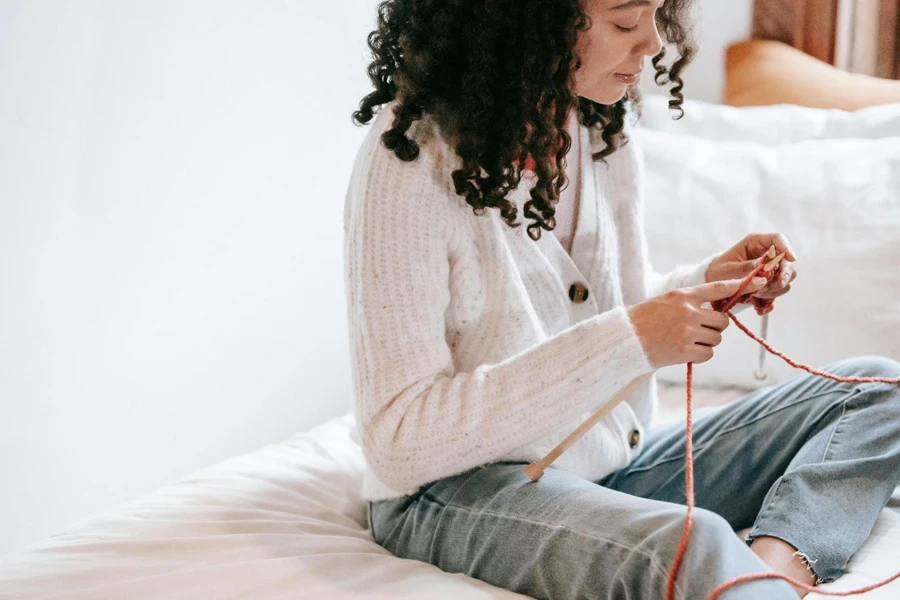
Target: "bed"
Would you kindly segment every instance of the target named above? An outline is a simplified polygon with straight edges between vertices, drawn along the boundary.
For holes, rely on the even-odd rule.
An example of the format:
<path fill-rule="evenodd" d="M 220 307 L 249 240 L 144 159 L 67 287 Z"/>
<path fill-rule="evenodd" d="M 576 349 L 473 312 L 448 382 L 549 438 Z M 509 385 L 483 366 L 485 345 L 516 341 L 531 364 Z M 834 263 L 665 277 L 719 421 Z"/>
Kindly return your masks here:
<path fill-rule="evenodd" d="M 428 564 L 396 558 L 376 544 L 367 531 L 365 505 L 358 496 L 363 454 L 350 437 L 351 417 L 347 414 L 285 441 L 210 467 L 134 503 L 83 522 L 0 563 L 0 598 L 11 600 L 64 598 L 73 600 L 198 598 L 211 599 L 268 598 L 327 598 L 331 599 L 406 598 L 489 599 L 524 598 L 459 574 L 448 574 Z M 893 573 L 900 561 L 900 490 L 879 519 L 867 543 L 850 564 L 850 574 L 823 589 L 843 589 L 864 585 Z M 663 383 L 660 390 L 664 408 L 659 422 L 670 422 L 683 417 L 683 386 Z M 742 389 L 699 389 L 696 401 L 699 416 L 741 396 Z M 900 598 L 900 582 L 866 595 L 867 600 Z"/>
<path fill-rule="evenodd" d="M 649 99 L 645 111 L 646 195 L 651 256 L 661 269 L 702 256 L 726 239 L 734 244 L 742 227 L 772 227 L 788 232 L 799 253 L 807 257 L 804 286 L 796 285 L 795 301 L 780 301 L 773 315 L 770 339 L 790 354 L 816 365 L 851 354 L 869 353 L 900 357 L 900 194 L 900 105 L 852 113 L 781 107 L 741 109 L 691 102 L 684 122 L 667 119 L 664 99 Z M 368 533 L 365 506 L 359 495 L 363 458 L 350 436 L 351 416 L 347 414 L 281 442 L 214 465 L 140 500 L 81 522 L 15 555 L 0 559 L 0 600 L 52 599 L 285 598 L 453 598 L 488 599 L 523 598 L 459 574 L 446 573 L 428 564 L 396 558 L 376 544 Z M 735 334 L 709 364 L 697 366 L 695 405 L 698 417 L 739 398 L 750 389 L 785 380 L 797 373 L 770 362 L 767 382 L 752 379 L 757 349 Z M 847 575 L 820 590 L 839 591 L 870 585 L 900 570 L 900 489 L 879 517 L 866 543 L 851 560 Z M 867 157 L 864 182 L 829 167 L 828 193 L 808 192 L 845 216 L 844 220 L 816 221 L 802 213 L 820 214 L 823 206 L 805 198 L 796 177 L 823 175 L 810 166 L 842 152 Z M 661 407 L 658 424 L 672 423 L 684 417 L 684 391 L 681 368 L 659 372 Z M 818 267 L 855 279 L 852 295 L 824 294 Z M 900 599 L 900 580 L 859 597 L 871 600 Z M 815 325 L 825 314 L 834 323 L 849 322 L 852 327 L 815 338 Z M 854 236 L 839 235 L 846 218 L 853 223 Z M 694 216 L 694 229 L 678 226 L 678 219 Z M 849 257 L 846 267 L 828 253 L 829 249 Z M 792 210 L 769 209 L 766 201 L 781 207 L 795 201 Z M 811 310 L 804 295 L 818 299 L 817 310 Z M 723 203 L 738 194 L 741 202 Z M 826 598 L 813 592 L 809 600 Z"/>

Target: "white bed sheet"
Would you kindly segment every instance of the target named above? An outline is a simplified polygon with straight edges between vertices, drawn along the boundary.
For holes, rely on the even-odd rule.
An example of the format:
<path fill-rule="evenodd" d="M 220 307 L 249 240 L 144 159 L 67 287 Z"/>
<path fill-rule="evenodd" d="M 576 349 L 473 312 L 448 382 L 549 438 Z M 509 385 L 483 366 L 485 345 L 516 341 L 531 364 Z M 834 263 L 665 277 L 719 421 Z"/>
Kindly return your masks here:
<path fill-rule="evenodd" d="M 396 558 L 373 542 L 367 531 L 365 506 L 358 495 L 363 455 L 349 437 L 351 420 L 348 414 L 286 441 L 216 465 L 141 500 L 79 524 L 19 554 L 0 559 L 0 599 L 9 600 L 61 598 L 95 600 L 107 598 L 150 599 L 328 598 L 333 599 L 393 598 L 498 599 L 525 598 L 461 575 L 445 573 L 428 564 Z M 850 572 L 840 580 L 821 589 L 841 590 L 867 585 L 900 569 L 900 496 L 896 493 L 876 524 L 870 538 L 850 564 Z M 683 387 L 660 385 L 663 407 L 661 423 L 683 418 Z M 740 391 L 698 390 L 695 401 L 698 411 L 739 397 Z M 900 599 L 900 581 L 858 597 L 873 600 Z M 810 593 L 809 600 L 821 600 L 824 596 Z"/>

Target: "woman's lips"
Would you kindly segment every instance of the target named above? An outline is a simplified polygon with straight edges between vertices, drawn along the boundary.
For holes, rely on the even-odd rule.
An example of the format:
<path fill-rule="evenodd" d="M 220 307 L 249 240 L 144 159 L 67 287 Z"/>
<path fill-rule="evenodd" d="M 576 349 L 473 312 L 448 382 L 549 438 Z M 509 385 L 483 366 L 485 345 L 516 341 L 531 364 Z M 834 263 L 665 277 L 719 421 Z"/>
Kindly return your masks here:
<path fill-rule="evenodd" d="M 637 83 L 640 77 L 640 73 L 630 74 L 616 73 L 615 76 L 621 81 L 626 84 L 631 85 Z"/>

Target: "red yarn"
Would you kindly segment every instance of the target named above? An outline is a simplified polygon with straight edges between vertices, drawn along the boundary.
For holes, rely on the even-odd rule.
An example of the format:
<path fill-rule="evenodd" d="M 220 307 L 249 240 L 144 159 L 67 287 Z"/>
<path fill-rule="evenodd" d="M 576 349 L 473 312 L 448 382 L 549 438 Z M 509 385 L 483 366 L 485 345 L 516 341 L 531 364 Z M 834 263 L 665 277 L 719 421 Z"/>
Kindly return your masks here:
<path fill-rule="evenodd" d="M 753 277 L 762 276 L 771 281 L 775 276 L 775 270 L 768 272 L 763 271 L 764 265 L 761 265 L 743 281 L 738 291 L 729 299 L 716 301 L 711 304 L 714 310 L 726 313 L 735 324 L 749 336 L 764 346 L 767 351 L 780 357 L 793 366 L 818 376 L 849 383 L 877 382 L 895 384 L 900 384 L 900 378 L 854 377 L 841 377 L 830 374 L 795 361 L 773 348 L 765 341 L 755 335 L 737 319 L 730 309 L 739 303 L 752 303 L 760 316 L 774 309 L 774 300 L 756 298 L 742 292 L 750 284 Z M 687 408 L 686 429 L 686 484 L 687 516 L 681 542 L 668 580 L 666 600 L 675 600 L 675 581 L 686 550 L 691 528 L 694 502 L 692 428 L 692 399 L 693 363 L 688 363 L 686 385 Z M 706 600 L 716 600 L 723 591 L 737 584 L 754 580 L 779 578 L 788 582 L 792 585 L 810 592 L 816 587 L 778 573 L 766 572 L 741 576 L 726 582 L 716 588 Z M 849 596 L 863 593 L 880 587 L 900 578 L 900 572 L 885 580 L 859 589 L 842 592 L 829 592 L 816 589 L 816 593 L 827 596 Z"/>

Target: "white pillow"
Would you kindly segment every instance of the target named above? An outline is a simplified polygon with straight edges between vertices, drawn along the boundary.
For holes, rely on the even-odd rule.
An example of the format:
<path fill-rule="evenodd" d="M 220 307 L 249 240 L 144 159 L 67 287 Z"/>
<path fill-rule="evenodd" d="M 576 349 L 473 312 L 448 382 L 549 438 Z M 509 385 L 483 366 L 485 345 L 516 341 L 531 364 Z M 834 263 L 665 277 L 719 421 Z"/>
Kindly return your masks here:
<path fill-rule="evenodd" d="M 709 103 L 697 100 L 686 100 L 684 104 L 685 115 L 677 121 L 672 119 L 675 114 L 667 105 L 668 97 L 655 94 L 645 96 L 641 120 L 645 127 L 659 131 L 689 135 L 712 140 L 752 141 L 767 145 L 778 145 L 814 139 L 900 137 L 900 103 L 876 106 L 851 112 L 834 109 L 816 109 L 792 105 L 737 107 Z"/>
<path fill-rule="evenodd" d="M 813 140 L 777 146 L 751 142 L 719 141 L 638 128 L 636 140 L 645 157 L 644 190 L 647 235 L 651 261 L 660 273 L 730 247 L 750 232 L 781 232 L 787 236 L 797 254 L 797 277 L 789 293 L 775 301 L 775 310 L 770 314 L 769 341 L 794 359 L 816 367 L 849 356 L 872 354 L 900 359 L 900 138 Z M 694 367 L 697 385 L 736 385 L 750 389 L 784 381 L 800 372 L 777 357 L 768 355 L 769 379 L 762 383 L 754 378 L 759 346 L 732 324 L 712 360 Z M 684 364 L 660 370 L 661 380 L 684 382 Z M 737 317 L 758 333 L 761 319 L 749 308 Z"/>

